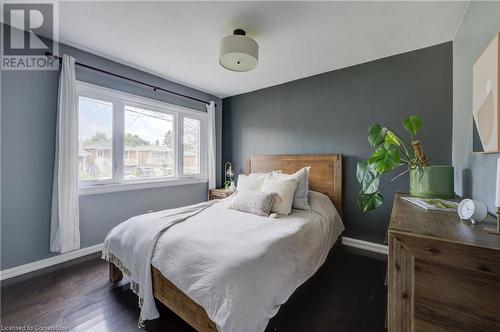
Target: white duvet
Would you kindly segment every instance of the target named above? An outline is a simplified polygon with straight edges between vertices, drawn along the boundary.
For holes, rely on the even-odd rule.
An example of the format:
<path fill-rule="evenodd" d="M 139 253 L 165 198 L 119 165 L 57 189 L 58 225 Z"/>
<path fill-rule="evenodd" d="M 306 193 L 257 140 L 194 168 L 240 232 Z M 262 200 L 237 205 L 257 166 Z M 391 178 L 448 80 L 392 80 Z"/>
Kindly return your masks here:
<path fill-rule="evenodd" d="M 183 222 L 172 226 L 159 237 L 153 256 L 152 263 L 164 276 L 205 309 L 210 319 L 216 323 L 220 332 L 259 332 L 264 330 L 270 318 L 276 314 L 279 308 L 299 286 L 315 273 L 325 260 L 329 251 L 344 228 L 340 217 L 330 200 L 324 195 L 310 191 L 310 203 L 312 211 L 293 210 L 293 214 L 275 219 L 239 212 L 227 208 L 230 198 L 225 199 Z"/>

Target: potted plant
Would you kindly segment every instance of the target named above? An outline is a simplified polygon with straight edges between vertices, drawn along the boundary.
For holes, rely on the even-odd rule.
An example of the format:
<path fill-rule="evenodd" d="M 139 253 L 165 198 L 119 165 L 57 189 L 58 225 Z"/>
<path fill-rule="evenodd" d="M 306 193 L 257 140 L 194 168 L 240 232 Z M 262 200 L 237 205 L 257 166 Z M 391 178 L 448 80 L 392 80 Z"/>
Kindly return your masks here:
<path fill-rule="evenodd" d="M 357 197 L 357 203 L 360 209 L 364 212 L 375 209 L 381 206 L 383 202 L 382 190 L 388 185 L 404 174 L 410 172 L 410 194 L 419 197 L 451 198 L 455 197 L 453 185 L 454 170 L 452 166 L 430 165 L 429 161 L 424 152 L 417 135 L 423 125 L 420 117 L 413 115 L 403 120 L 403 127 L 409 132 L 410 142 L 405 140 L 391 129 L 377 124 L 372 125 L 368 131 L 368 140 L 374 150 L 369 159 L 358 162 L 357 167 L 357 180 L 362 185 Z M 391 172 L 394 176 L 380 189 L 381 177 Z M 405 170 L 398 173 L 401 168 Z"/>

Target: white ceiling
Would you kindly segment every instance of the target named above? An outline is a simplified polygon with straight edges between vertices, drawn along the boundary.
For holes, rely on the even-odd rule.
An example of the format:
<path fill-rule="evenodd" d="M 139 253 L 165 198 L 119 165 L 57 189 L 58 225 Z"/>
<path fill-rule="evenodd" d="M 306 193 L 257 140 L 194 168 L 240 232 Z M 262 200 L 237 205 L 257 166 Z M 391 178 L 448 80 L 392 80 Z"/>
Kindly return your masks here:
<path fill-rule="evenodd" d="M 61 2 L 59 8 L 59 24 L 60 40 L 66 43 L 221 97 L 226 97 L 345 67 L 452 40 L 468 2 L 224 2 Z M 251 72 L 237 73 L 225 70 L 218 63 L 219 41 L 225 36 L 231 34 L 234 28 L 242 28 L 259 43 L 260 50 L 258 67 Z"/>

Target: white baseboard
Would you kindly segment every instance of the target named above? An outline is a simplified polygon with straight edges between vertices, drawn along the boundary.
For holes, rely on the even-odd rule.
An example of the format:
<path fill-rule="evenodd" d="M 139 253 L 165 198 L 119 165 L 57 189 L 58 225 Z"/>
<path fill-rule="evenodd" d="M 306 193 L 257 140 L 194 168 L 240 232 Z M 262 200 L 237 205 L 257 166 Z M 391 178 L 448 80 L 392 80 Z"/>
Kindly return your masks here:
<path fill-rule="evenodd" d="M 356 239 L 347 237 L 342 237 L 342 244 L 346 246 L 352 247 L 386 255 L 388 254 L 388 246 L 375 243 Z"/>
<path fill-rule="evenodd" d="M 7 269 L 0 271 L 0 280 L 4 280 L 21 275 L 41 269 L 65 262 L 85 256 L 91 254 L 96 253 L 102 250 L 103 243 L 69 252 L 26 264 Z"/>
<path fill-rule="evenodd" d="M 30 263 L 0 271 L 0 280 L 4 280 L 38 270 L 62 263 L 101 251 L 103 244 L 98 244 L 93 246 L 84 248 L 67 253 L 51 257 Z M 342 237 L 342 244 L 348 246 L 369 251 L 387 255 L 388 251 L 388 246 L 378 244 L 371 242 L 346 237 Z"/>

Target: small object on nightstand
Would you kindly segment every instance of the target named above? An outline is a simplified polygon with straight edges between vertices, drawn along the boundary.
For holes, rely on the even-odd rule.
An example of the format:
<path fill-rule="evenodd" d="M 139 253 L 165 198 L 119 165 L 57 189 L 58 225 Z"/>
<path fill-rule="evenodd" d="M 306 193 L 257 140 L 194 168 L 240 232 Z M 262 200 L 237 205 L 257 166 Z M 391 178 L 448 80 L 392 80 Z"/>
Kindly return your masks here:
<path fill-rule="evenodd" d="M 225 169 L 224 189 L 234 192 L 236 188 L 234 181 L 234 172 L 232 168 L 232 164 L 230 162 L 226 162 L 224 167 Z"/>
<path fill-rule="evenodd" d="M 483 202 L 475 200 L 469 199 L 463 199 L 458 206 L 458 214 L 461 220 L 466 220 L 470 219 L 473 225 L 474 223 L 484 221 L 487 216 L 487 207 Z"/>
<path fill-rule="evenodd" d="M 222 199 L 231 196 L 234 192 L 235 191 L 230 191 L 223 188 L 216 188 L 218 189 L 213 189 L 209 190 L 209 200 L 220 199 Z"/>
<path fill-rule="evenodd" d="M 497 160 L 497 164 L 496 185 L 496 195 L 495 199 L 496 213 L 496 221 L 497 227 L 496 225 L 496 230 L 493 228 L 487 228 L 488 233 L 493 234 L 500 235 L 500 158 L 498 158 Z"/>
<path fill-rule="evenodd" d="M 491 228 L 492 229 L 488 228 L 487 230 L 489 233 L 494 234 L 500 235 L 500 207 L 496 207 L 496 221 L 497 225 L 496 230 Z"/>

